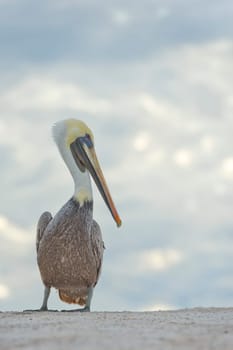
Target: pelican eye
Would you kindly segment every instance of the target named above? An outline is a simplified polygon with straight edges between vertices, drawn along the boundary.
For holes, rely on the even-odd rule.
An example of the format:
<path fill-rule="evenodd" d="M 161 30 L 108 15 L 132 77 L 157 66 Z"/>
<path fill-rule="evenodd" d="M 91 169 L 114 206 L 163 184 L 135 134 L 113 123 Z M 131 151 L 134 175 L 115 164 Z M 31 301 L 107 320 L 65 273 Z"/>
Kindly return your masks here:
<path fill-rule="evenodd" d="M 91 138 L 89 134 L 86 134 L 86 135 L 79 138 L 83 144 L 87 144 L 86 145 L 89 149 L 93 147 L 93 143 Z"/>

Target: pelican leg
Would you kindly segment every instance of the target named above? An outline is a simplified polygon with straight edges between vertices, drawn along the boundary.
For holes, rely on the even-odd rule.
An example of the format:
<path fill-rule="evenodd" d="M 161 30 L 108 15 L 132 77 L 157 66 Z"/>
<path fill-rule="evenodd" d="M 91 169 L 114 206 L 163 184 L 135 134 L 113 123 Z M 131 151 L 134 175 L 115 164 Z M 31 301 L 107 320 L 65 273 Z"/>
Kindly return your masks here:
<path fill-rule="evenodd" d="M 35 309 L 23 310 L 23 312 L 32 312 L 37 311 L 35 312 L 46 311 L 51 311 L 49 310 L 48 309 L 47 304 L 50 293 L 50 289 L 52 288 L 48 287 L 45 287 L 44 292 L 44 296 L 42 305 L 40 309 Z M 55 309 L 54 311 L 56 311 Z"/>
<path fill-rule="evenodd" d="M 85 307 L 81 309 L 67 310 L 61 310 L 64 312 L 90 312 L 90 307 L 93 294 L 93 287 L 90 287 L 88 290 L 88 294 L 87 301 Z"/>
<path fill-rule="evenodd" d="M 93 287 L 90 287 L 88 291 L 88 295 L 86 304 L 84 308 L 82 309 L 77 310 L 77 311 L 84 312 L 90 312 L 91 300 L 92 300 L 93 292 Z"/>
<path fill-rule="evenodd" d="M 44 295 L 43 302 L 41 308 L 37 311 L 48 311 L 48 309 L 47 304 L 51 289 L 50 287 L 45 287 L 44 291 Z"/>

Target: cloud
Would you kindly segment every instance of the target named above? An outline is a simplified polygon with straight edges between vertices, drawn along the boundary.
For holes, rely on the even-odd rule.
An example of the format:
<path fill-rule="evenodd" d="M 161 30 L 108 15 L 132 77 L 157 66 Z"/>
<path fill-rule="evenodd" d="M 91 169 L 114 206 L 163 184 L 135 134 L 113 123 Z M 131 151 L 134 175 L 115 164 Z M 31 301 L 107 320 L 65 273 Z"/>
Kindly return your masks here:
<path fill-rule="evenodd" d="M 230 158 L 226 158 L 222 161 L 221 170 L 222 174 L 226 179 L 233 180 L 233 157 L 228 157 Z"/>
<path fill-rule="evenodd" d="M 5 168 L 6 178 L 10 179 L 12 188 L 16 196 L 22 191 L 19 200 L 23 200 L 23 195 L 28 194 L 27 200 L 33 215 L 29 216 L 35 220 L 43 209 L 43 202 L 46 196 L 42 195 L 41 188 L 45 190 L 54 189 L 53 202 L 49 199 L 48 206 L 58 209 L 55 203 L 59 196 L 55 187 L 59 185 L 61 198 L 65 200 L 72 189 L 72 182 L 51 139 L 50 132 L 51 125 L 57 120 L 72 117 L 85 118 L 95 132 L 98 150 L 107 178 L 111 179 L 113 190 L 123 201 L 126 195 L 136 197 L 138 201 L 142 201 L 142 188 L 145 205 L 158 209 L 154 202 L 160 203 L 160 212 L 175 216 L 192 215 L 194 221 L 207 224 L 207 220 L 203 218 L 202 202 L 216 212 L 214 225 L 226 219 L 226 211 L 214 196 L 224 190 L 224 194 L 229 188 L 230 169 L 226 170 L 225 160 L 232 157 L 228 151 L 231 147 L 230 121 L 227 106 L 227 96 L 231 96 L 232 86 L 229 73 L 231 69 L 231 59 L 233 52 L 233 44 L 229 41 L 224 40 L 198 45 L 185 45 L 178 50 L 171 50 L 146 60 L 144 64 L 123 62 L 117 69 L 115 65 L 109 65 L 97 73 L 98 67 L 70 64 L 68 69 L 57 63 L 53 69 L 47 68 L 43 71 L 24 74 L 4 89 L 1 96 L 1 111 L 7 118 L 2 119 L 0 125 L 1 141 L 11 158 L 4 156 L 5 161 L 11 162 Z M 18 186 L 19 181 L 10 170 L 17 163 L 21 168 L 19 174 L 21 186 Z M 119 68 L 127 79 L 123 83 L 119 77 Z M 6 215 L 12 214 L 12 209 L 9 203 Z M 25 214 L 20 213 L 20 217 L 26 222 Z M 148 184 L 153 184 L 153 192 L 148 188 Z M 30 201 L 36 199 L 37 204 L 30 205 Z M 175 205 L 176 200 L 180 201 L 180 208 Z M 200 86 L 205 88 L 200 96 Z M 207 104 L 212 95 L 216 97 Z M 221 115 L 223 123 L 216 116 Z M 138 174 L 132 180 L 132 173 Z M 228 221 L 231 221 L 230 208 Z M 91 78 L 95 83 L 90 85 Z M 120 188 L 124 190 L 120 196 Z"/>
<path fill-rule="evenodd" d="M 171 305 L 165 304 L 156 303 L 156 304 L 148 306 L 145 306 L 143 309 L 143 311 L 165 311 L 177 309 L 175 307 Z"/>
<path fill-rule="evenodd" d="M 1 175 L 0 229 L 2 274 L 0 283 L 9 293 L 2 306 L 9 308 L 39 303 L 43 289 L 37 268 L 34 243 L 36 222 L 42 211 L 49 210 L 54 215 L 73 193 L 72 180 L 51 138 L 51 127 L 55 121 L 70 117 L 84 119 L 94 131 L 97 152 L 113 196 L 123 220 L 123 225 L 118 232 L 98 192 L 94 188 L 95 208 L 94 216 L 101 225 L 106 246 L 102 278 L 95 294 L 94 304 L 96 309 L 134 309 L 189 306 L 208 303 L 223 304 L 232 303 L 230 273 L 232 269 L 230 255 L 232 224 L 232 81 L 231 76 L 233 51 L 231 1 L 203 2 L 201 10 L 194 1 L 171 1 L 123 3 L 84 1 L 44 1 L 32 6 L 26 0 L 21 2 L 0 2 L 1 29 L 5 36 L 1 42 L 1 61 L 3 65 L 0 87 L 0 141 Z M 52 297 L 51 304 L 60 307 L 57 297 Z M 212 291 L 217 291 L 214 297 Z"/>
<path fill-rule="evenodd" d="M 0 239 L 9 241 L 17 245 L 17 246 L 22 245 L 24 246 L 30 244 L 34 239 L 30 232 L 28 232 L 18 227 L 13 224 L 6 218 L 2 216 L 0 216 Z"/>
<path fill-rule="evenodd" d="M 0 284 L 0 299 L 4 299 L 8 298 L 10 293 L 9 289 L 6 285 Z"/>
<path fill-rule="evenodd" d="M 113 11 L 112 18 L 113 22 L 120 26 L 124 26 L 128 24 L 131 20 L 131 16 L 130 15 L 127 11 L 118 9 Z"/>
<path fill-rule="evenodd" d="M 0 306 L 1 310 L 12 310 L 13 304 L 17 310 L 17 300 L 20 300 L 20 297 L 27 295 L 27 288 L 33 289 L 32 283 L 35 283 L 36 270 L 35 257 L 35 231 L 31 229 L 26 229 L 17 225 L 3 215 L 0 215 L 0 252 L 1 260 L 0 283 Z"/>
<path fill-rule="evenodd" d="M 149 145 L 150 141 L 150 138 L 147 132 L 140 132 L 139 134 L 135 136 L 133 143 L 133 147 L 136 148 L 134 149 L 140 152 L 148 150 Z"/>
<path fill-rule="evenodd" d="M 4 94 L 3 92 L 0 100 L 3 111 L 14 113 L 21 113 L 26 111 L 39 110 L 46 110 L 48 112 L 52 110 L 66 109 L 81 112 L 85 112 L 93 114 L 109 112 L 110 107 L 108 101 L 90 95 L 75 84 L 64 82 L 65 81 L 60 82 L 53 79 L 49 79 L 40 75 L 41 76 L 33 76 L 19 83 Z"/>
<path fill-rule="evenodd" d="M 225 0 L 220 3 L 216 0 L 212 2 L 210 8 L 208 0 L 202 2 L 201 11 L 194 0 L 190 1 L 188 5 L 182 0 L 170 1 L 171 0 L 152 2 L 147 0 L 142 3 L 138 1 L 133 4 L 129 1 L 121 2 L 116 6 L 115 2 L 93 1 L 42 1 L 32 7 L 30 1 L 24 0 L 19 3 L 14 1 L 0 3 L 1 9 L 1 30 L 4 35 L 1 41 L 1 61 L 7 64 L 20 61 L 22 63 L 55 62 L 70 59 L 81 62 L 115 62 L 122 60 L 130 62 L 144 59 L 164 50 L 189 43 L 207 42 L 211 40 L 225 38 L 230 39 L 232 35 L 231 17 L 232 11 L 230 0 Z M 13 19 L 9 23 L 8 18 Z"/>
<path fill-rule="evenodd" d="M 156 250 L 152 250 L 146 251 L 141 253 L 141 257 L 139 258 L 141 261 L 141 268 L 146 271 L 162 271 L 168 269 L 181 262 L 182 260 L 182 254 L 178 251 L 174 249 L 168 249 L 164 250 L 154 249 Z"/>
<path fill-rule="evenodd" d="M 187 167 L 191 165 L 192 165 L 193 161 L 193 156 L 192 151 L 191 151 L 187 149 L 181 149 L 176 151 L 173 158 L 175 163 L 179 166 L 182 167 Z"/>

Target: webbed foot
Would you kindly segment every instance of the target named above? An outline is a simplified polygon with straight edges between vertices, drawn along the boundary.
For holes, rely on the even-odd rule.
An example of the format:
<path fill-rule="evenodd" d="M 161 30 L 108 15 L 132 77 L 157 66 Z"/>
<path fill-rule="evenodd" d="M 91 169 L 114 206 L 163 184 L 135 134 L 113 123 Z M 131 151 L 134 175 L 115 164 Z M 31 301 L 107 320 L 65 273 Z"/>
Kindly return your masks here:
<path fill-rule="evenodd" d="M 90 307 L 89 306 L 85 306 L 85 307 L 81 309 L 67 310 L 61 310 L 61 312 L 90 312 Z"/>
<path fill-rule="evenodd" d="M 24 313 L 31 312 L 58 312 L 58 310 L 51 310 L 47 308 L 42 307 L 39 309 L 31 309 L 23 310 Z"/>

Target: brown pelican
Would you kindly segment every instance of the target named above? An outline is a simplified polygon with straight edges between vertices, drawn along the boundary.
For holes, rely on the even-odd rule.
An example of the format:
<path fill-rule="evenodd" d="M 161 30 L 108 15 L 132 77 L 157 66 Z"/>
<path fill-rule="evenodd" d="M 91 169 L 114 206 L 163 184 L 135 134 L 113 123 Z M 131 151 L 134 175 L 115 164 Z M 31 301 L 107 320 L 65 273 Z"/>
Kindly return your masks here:
<path fill-rule="evenodd" d="M 75 187 L 74 195 L 58 212 L 54 217 L 48 212 L 44 212 L 39 219 L 37 230 L 37 240 L 36 244 L 37 252 L 37 260 L 42 280 L 45 287 L 43 302 L 40 311 L 48 310 L 47 305 L 51 287 L 56 288 L 59 292 L 60 299 L 65 302 L 82 305 L 85 307 L 76 311 L 90 311 L 93 289 L 97 283 L 100 275 L 104 248 L 100 227 L 93 218 L 93 201 L 90 174 L 97 186 L 117 225 L 121 226 L 121 221 L 114 204 L 109 191 L 99 164 L 94 148 L 94 138 L 91 131 L 84 122 L 73 119 L 68 119 L 55 124 L 53 128 L 53 136 L 63 159 L 65 162 L 73 178 Z"/>

